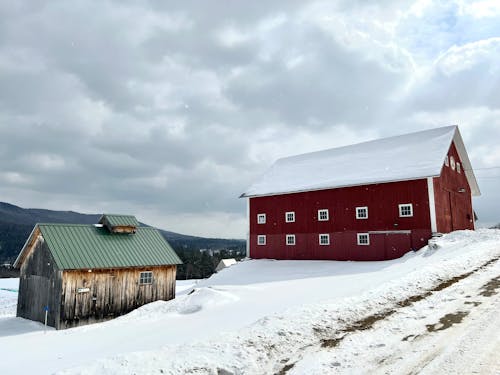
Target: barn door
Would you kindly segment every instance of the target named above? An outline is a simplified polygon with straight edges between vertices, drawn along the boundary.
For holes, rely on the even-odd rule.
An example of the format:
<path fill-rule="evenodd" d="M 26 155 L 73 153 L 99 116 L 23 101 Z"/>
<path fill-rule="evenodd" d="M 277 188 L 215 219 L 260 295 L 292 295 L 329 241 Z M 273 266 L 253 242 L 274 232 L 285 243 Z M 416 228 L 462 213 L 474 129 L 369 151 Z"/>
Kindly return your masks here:
<path fill-rule="evenodd" d="M 450 231 L 454 231 L 455 229 L 454 221 L 453 208 L 454 204 L 453 203 L 453 194 L 452 192 L 448 192 L 448 198 L 450 217 Z"/>

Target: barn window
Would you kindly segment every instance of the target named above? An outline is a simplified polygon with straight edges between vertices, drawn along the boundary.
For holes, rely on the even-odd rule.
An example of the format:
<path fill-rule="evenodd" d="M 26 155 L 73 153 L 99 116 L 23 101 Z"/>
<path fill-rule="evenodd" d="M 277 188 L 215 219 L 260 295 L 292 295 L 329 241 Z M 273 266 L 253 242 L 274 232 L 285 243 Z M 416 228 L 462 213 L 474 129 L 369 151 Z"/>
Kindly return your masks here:
<path fill-rule="evenodd" d="M 456 169 L 458 173 L 461 173 L 461 167 L 460 163 L 457 162 L 456 165 Z"/>
<path fill-rule="evenodd" d="M 357 244 L 360 245 L 368 245 L 370 244 L 369 239 L 369 234 L 367 233 L 358 233 L 357 236 Z"/>
<path fill-rule="evenodd" d="M 287 234 L 286 237 L 286 245 L 295 245 L 296 241 L 295 243 L 295 235 L 293 234 Z"/>
<path fill-rule="evenodd" d="M 367 219 L 368 217 L 368 207 L 364 206 L 366 207 L 356 207 L 356 219 Z"/>
<path fill-rule="evenodd" d="M 329 245 L 330 243 L 330 238 L 329 234 L 319 234 L 319 244 L 322 245 Z"/>
<path fill-rule="evenodd" d="M 140 273 L 139 284 L 140 285 L 152 284 L 153 276 L 153 272 L 151 271 L 145 271 L 147 272 L 142 272 Z"/>
<path fill-rule="evenodd" d="M 286 212 L 285 215 L 285 220 L 287 223 L 290 222 L 295 222 L 295 212 Z"/>
<path fill-rule="evenodd" d="M 455 160 L 453 156 L 451 156 L 450 159 L 450 163 L 452 170 L 455 170 L 456 164 L 455 165 Z"/>
<path fill-rule="evenodd" d="M 329 219 L 329 213 L 328 209 L 321 209 L 319 210 L 318 211 L 318 221 L 328 221 Z"/>
<path fill-rule="evenodd" d="M 444 163 L 448 168 L 449 165 L 449 159 L 448 155 L 446 155 Z"/>
<path fill-rule="evenodd" d="M 257 238 L 257 244 L 260 245 L 266 245 L 266 235 L 258 235 Z"/>
<path fill-rule="evenodd" d="M 413 208 L 411 203 L 409 204 L 399 204 L 399 216 L 402 217 L 412 217 L 413 215 Z"/>
<path fill-rule="evenodd" d="M 262 213 L 264 214 L 258 214 L 257 216 L 257 220 L 258 224 L 265 224 L 266 222 L 266 214 Z"/>

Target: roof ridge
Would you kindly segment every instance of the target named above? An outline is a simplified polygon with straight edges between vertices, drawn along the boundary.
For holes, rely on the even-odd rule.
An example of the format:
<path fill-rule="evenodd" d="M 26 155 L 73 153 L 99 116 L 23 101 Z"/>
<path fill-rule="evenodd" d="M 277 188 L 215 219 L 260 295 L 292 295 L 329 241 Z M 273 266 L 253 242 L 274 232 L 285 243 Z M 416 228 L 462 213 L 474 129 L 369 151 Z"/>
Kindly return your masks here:
<path fill-rule="evenodd" d="M 104 213 L 101 215 L 112 216 L 126 216 L 135 217 L 135 215 L 130 214 L 126 214 L 110 213 Z"/>
<path fill-rule="evenodd" d="M 100 224 L 91 224 L 71 223 L 56 223 L 40 222 L 42 223 L 37 223 L 34 225 L 43 226 L 63 226 L 84 227 L 90 227 L 99 228 L 102 226 L 95 226 Z M 157 228 L 150 226 L 139 226 L 135 229 L 141 229 L 161 230 Z"/>
<path fill-rule="evenodd" d="M 39 225 L 49 226 L 47 225 L 54 226 L 79 226 L 83 227 L 85 226 L 89 226 L 93 227 L 94 225 L 95 224 L 90 224 L 72 223 L 57 223 L 43 222 L 40 222 L 35 224 L 41 226 Z"/>
<path fill-rule="evenodd" d="M 369 140 L 345 145 L 336 147 L 303 153 L 294 155 L 286 156 L 276 159 L 275 163 L 282 161 L 297 158 L 303 157 L 307 155 L 312 155 L 331 152 L 333 150 L 341 150 L 345 148 L 349 148 L 361 145 L 376 143 L 381 141 L 394 139 L 400 137 L 414 136 L 418 134 L 421 134 L 434 131 L 448 129 L 451 131 L 452 128 L 457 129 L 459 125 L 449 125 L 447 126 L 427 129 L 409 133 L 404 133 L 390 136 L 386 137 L 376 138 Z"/>

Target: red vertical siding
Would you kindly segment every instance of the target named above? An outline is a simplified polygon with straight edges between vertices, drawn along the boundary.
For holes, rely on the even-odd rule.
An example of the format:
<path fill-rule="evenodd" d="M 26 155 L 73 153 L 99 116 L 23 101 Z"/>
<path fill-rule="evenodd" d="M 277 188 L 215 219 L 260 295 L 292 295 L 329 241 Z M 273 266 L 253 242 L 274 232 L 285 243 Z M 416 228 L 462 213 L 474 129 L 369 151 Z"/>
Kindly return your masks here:
<path fill-rule="evenodd" d="M 448 153 L 449 157 L 453 156 L 456 162 L 460 163 L 461 167 L 461 172 L 459 173 L 456 167 L 454 171 L 449 162 L 449 166 L 443 165 L 440 177 L 434 178 L 434 187 L 436 207 L 436 222 L 438 232 L 447 233 L 455 230 L 466 229 L 474 229 L 473 213 L 472 209 L 471 190 L 464 172 L 463 167 L 454 143 L 452 143 Z M 462 189 L 466 190 L 463 192 L 458 192 Z"/>
<path fill-rule="evenodd" d="M 431 234 L 428 196 L 426 179 L 369 185 L 271 196 L 250 198 L 250 257 L 255 258 L 357 260 L 377 260 L 398 258 L 412 248 L 419 248 L 425 245 Z M 370 246 L 357 245 L 357 233 L 373 231 L 396 231 L 411 231 L 410 233 L 370 234 Z M 399 217 L 399 204 L 413 203 L 413 217 Z M 356 219 L 355 208 L 368 206 L 368 219 Z M 329 221 L 318 221 L 318 209 L 329 209 Z M 286 234 L 296 234 L 296 246 L 286 246 L 285 241 Z M 285 213 L 289 211 L 294 211 L 297 220 L 293 223 L 285 223 Z M 330 234 L 330 245 L 320 245 L 318 235 L 323 234 Z M 256 216 L 261 213 L 266 213 L 266 224 L 258 224 Z M 266 245 L 261 246 L 257 245 L 257 235 L 266 235 Z"/>

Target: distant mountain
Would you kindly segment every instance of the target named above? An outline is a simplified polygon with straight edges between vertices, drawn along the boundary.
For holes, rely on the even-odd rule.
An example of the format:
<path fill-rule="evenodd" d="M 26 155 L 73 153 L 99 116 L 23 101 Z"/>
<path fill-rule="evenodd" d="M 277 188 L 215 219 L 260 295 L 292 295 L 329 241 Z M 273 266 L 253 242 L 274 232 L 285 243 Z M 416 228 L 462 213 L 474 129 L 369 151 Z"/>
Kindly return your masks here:
<path fill-rule="evenodd" d="M 60 223 L 93 224 L 97 222 L 101 215 L 99 214 L 83 214 L 71 211 L 55 211 L 43 209 L 26 209 L 8 203 L 0 202 L 0 264 L 7 263 L 13 263 L 18 254 L 36 223 Z M 175 249 L 191 250 L 208 249 L 243 249 L 245 245 L 244 240 L 232 239 L 221 239 L 207 238 L 185 235 L 159 229 L 161 233 Z"/>

